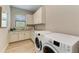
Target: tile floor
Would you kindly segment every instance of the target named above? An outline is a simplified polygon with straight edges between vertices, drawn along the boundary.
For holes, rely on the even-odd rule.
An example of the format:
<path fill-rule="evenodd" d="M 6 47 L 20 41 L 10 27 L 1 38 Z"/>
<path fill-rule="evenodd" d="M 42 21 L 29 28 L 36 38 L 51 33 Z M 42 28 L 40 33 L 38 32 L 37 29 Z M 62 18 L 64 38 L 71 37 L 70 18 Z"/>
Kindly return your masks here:
<path fill-rule="evenodd" d="M 15 43 L 10 43 L 5 52 L 8 53 L 34 53 L 35 52 L 34 43 L 30 40 L 23 40 L 25 41 L 13 42 Z"/>

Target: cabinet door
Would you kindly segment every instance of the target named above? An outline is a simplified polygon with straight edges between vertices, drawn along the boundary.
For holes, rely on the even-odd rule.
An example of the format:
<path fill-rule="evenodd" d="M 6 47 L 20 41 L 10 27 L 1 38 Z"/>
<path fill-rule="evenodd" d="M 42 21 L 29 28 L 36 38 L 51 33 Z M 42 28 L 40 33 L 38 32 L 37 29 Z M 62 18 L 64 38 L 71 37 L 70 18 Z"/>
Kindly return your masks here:
<path fill-rule="evenodd" d="M 39 24 L 42 23 L 42 8 L 39 9 L 35 12 L 33 16 L 34 16 L 34 22 L 35 24 Z"/>
<path fill-rule="evenodd" d="M 34 43 L 35 41 L 35 36 L 36 38 L 34 31 L 31 31 L 31 38 Z"/>
<path fill-rule="evenodd" d="M 19 40 L 24 40 L 24 32 L 19 32 Z"/>
<path fill-rule="evenodd" d="M 27 19 L 27 24 L 33 24 L 33 15 L 28 14 L 26 15 Z"/>
<path fill-rule="evenodd" d="M 34 24 L 37 24 L 38 23 L 37 18 L 37 13 L 36 12 L 33 14 Z"/>
<path fill-rule="evenodd" d="M 30 31 L 26 31 L 24 34 L 24 39 L 30 39 L 31 38 L 30 35 Z"/>
<path fill-rule="evenodd" d="M 10 42 L 12 42 L 19 41 L 19 37 L 18 32 L 10 32 L 9 34 L 9 38 Z"/>
<path fill-rule="evenodd" d="M 42 8 L 40 8 L 37 12 L 37 18 L 38 24 L 42 23 Z"/>

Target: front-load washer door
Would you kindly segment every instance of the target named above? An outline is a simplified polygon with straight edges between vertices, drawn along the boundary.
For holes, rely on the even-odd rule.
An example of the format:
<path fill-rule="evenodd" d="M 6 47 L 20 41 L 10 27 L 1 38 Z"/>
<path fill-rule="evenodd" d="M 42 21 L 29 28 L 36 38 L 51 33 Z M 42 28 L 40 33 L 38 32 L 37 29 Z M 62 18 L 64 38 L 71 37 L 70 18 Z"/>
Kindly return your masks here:
<path fill-rule="evenodd" d="M 43 49 L 43 53 L 58 53 L 56 49 L 50 45 L 48 44 L 44 44 Z"/>
<path fill-rule="evenodd" d="M 35 43 L 37 48 L 40 48 L 40 42 L 37 36 L 35 39 Z"/>

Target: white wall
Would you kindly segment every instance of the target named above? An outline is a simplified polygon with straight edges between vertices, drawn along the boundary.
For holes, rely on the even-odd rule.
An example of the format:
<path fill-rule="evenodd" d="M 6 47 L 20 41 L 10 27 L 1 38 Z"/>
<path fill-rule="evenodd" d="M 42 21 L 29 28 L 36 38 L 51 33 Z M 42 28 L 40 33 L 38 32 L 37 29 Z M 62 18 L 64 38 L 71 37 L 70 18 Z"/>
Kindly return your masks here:
<path fill-rule="evenodd" d="M 74 35 L 78 35 L 79 37 L 79 6 L 73 6 L 75 5 L 67 6 L 62 5 L 64 6 L 59 5 L 61 6 L 50 5 L 52 6 L 46 6 L 46 29 L 51 31 L 54 32 L 58 32 L 70 34 Z"/>
<path fill-rule="evenodd" d="M 0 52 L 5 52 L 6 47 L 7 49 L 8 43 L 8 31 L 10 28 L 10 6 L 6 6 L 8 5 L 4 6 L 0 6 L 3 8 L 3 12 L 7 12 L 8 14 L 8 24 L 7 28 L 0 28 Z"/>
<path fill-rule="evenodd" d="M 8 45 L 8 33 L 7 29 L 3 28 L 0 28 L 0 52 L 4 52 Z"/>

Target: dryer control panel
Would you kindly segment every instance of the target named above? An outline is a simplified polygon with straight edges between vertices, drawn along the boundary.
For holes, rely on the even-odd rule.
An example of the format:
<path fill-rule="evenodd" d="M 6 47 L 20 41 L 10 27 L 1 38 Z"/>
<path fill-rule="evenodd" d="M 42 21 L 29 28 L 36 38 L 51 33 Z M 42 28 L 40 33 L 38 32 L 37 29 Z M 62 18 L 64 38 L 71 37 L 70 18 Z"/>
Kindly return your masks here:
<path fill-rule="evenodd" d="M 58 52 L 63 52 L 61 53 L 66 52 L 64 53 L 68 52 L 66 53 L 71 52 L 71 47 L 68 45 L 62 43 L 58 41 L 54 40 L 53 43 L 53 45 Z"/>
<path fill-rule="evenodd" d="M 53 44 L 58 47 L 60 47 L 60 42 L 56 41 L 53 41 Z"/>

